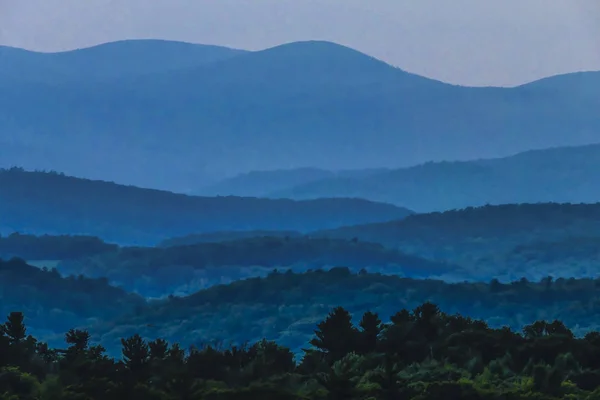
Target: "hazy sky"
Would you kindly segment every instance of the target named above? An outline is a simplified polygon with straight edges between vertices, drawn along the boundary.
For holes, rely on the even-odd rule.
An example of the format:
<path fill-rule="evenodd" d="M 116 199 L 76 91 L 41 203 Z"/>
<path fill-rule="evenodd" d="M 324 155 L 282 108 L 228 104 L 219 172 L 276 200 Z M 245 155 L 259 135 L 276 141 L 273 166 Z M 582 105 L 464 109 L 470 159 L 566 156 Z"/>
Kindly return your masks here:
<path fill-rule="evenodd" d="M 409 71 L 455 83 L 479 85 L 512 85 L 550 75 L 581 70 L 600 70 L 600 0 L 29 0 L 0 0 L 0 44 L 45 51 L 64 50 L 128 38 L 158 38 L 228 46 L 253 50 L 265 48 L 291 41 L 317 39 L 329 40 L 355 48 Z"/>

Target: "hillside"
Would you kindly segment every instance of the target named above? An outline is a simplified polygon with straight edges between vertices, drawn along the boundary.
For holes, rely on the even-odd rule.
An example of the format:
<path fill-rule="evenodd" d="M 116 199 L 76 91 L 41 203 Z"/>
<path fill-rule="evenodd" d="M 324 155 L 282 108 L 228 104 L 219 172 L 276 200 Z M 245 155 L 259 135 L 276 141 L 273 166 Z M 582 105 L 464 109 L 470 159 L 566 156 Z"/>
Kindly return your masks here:
<path fill-rule="evenodd" d="M 56 84 L 68 81 L 83 82 L 91 80 L 102 80 L 167 72 L 196 67 L 243 54 L 245 51 L 217 46 L 202 45 L 162 40 L 123 40 L 125 41 L 112 42 L 81 49 L 56 53 L 42 53 L 0 46 L 0 57 L 3 67 L 0 71 L 0 88 L 10 81 L 32 82 Z"/>
<path fill-rule="evenodd" d="M 542 202 L 575 203 L 593 203 L 600 200 L 600 189 L 597 184 L 597 173 L 600 169 L 600 145 L 574 146 L 524 152 L 510 157 L 463 162 L 444 162 L 428 163 L 409 168 L 378 172 L 361 177 L 332 177 L 312 180 L 303 184 L 269 192 L 265 191 L 259 194 L 263 197 L 305 199 L 324 197 L 356 197 L 402 205 L 419 212 L 439 211 L 489 204 L 531 203 Z"/>
<path fill-rule="evenodd" d="M 600 204 L 575 204 L 541 203 L 537 204 L 518 204 L 460 209 L 440 213 L 416 214 L 399 221 L 344 227 L 332 230 L 308 233 L 311 238 L 323 237 L 347 240 L 358 243 L 379 243 L 390 249 L 396 249 L 406 254 L 433 261 L 461 266 L 438 276 L 448 281 L 457 282 L 468 280 L 488 281 L 494 277 L 503 281 L 517 280 L 523 277 L 533 280 L 538 280 L 547 276 L 560 277 L 600 277 L 598 246 L 600 242 Z M 204 239 L 193 236 L 174 240 L 190 243 Z M 211 237 L 213 241 L 227 240 L 227 233 Z M 270 232 L 270 236 L 294 236 L 279 232 Z M 260 236 L 260 234 L 247 233 L 253 236 Z"/>
<path fill-rule="evenodd" d="M 469 278 L 488 280 L 493 277 L 511 280 L 524 276 L 535 278 L 552 274 L 559 276 L 596 277 L 600 272 L 597 268 L 589 268 L 590 256 L 585 254 L 586 241 L 577 242 L 576 238 L 597 238 L 600 227 L 600 203 L 590 204 L 568 204 L 544 203 L 540 204 L 513 204 L 497 206 L 487 206 L 442 212 L 412 215 L 401 221 L 353 226 L 320 232 L 311 233 L 311 236 L 344 239 L 351 239 L 382 244 L 390 248 L 398 249 L 406 253 L 432 260 L 442 260 L 460 265 L 467 270 Z M 557 264 L 540 254 L 536 256 L 537 260 L 530 265 L 513 261 L 520 249 L 546 242 L 561 242 L 567 240 L 584 248 L 571 248 L 573 258 L 570 263 L 563 262 L 563 270 L 557 273 Z"/>
<path fill-rule="evenodd" d="M 404 254 L 377 244 L 357 242 L 350 240 L 338 240 L 303 237 L 255 237 L 216 243 L 201 243 L 184 246 L 161 248 L 122 248 L 112 252 L 105 252 L 77 259 L 65 260 L 56 266 L 60 273 L 71 275 L 81 274 L 91 277 L 106 277 L 113 284 L 149 297 L 160 297 L 175 293 L 189 294 L 203 288 L 250 277 L 263 276 L 276 269 L 302 271 L 346 265 L 354 271 L 382 271 L 386 273 L 412 277 L 429 277 L 452 273 L 460 275 L 461 269 L 457 266 L 442 262 L 435 262 Z"/>
<path fill-rule="evenodd" d="M 115 251 L 119 246 L 106 243 L 96 237 L 63 235 L 65 236 L 57 236 L 43 235 L 39 236 L 31 235 L 25 235 L 17 233 L 13 233 L 6 236 L 0 235 L 0 259 L 9 259 L 13 257 L 18 257 L 27 260 L 55 260 L 74 259 L 87 256 L 92 256 L 106 252 Z"/>
<path fill-rule="evenodd" d="M 188 348 L 189 336 L 180 340 L 150 339 L 138 332 L 118 338 L 108 353 L 104 346 L 93 343 L 87 330 L 73 329 L 65 334 L 67 349 L 50 346 L 31 335 L 24 338 L 27 327 L 20 313 L 11 313 L 0 336 L 0 352 L 5 355 L 0 362 L 3 373 L 0 383 L 5 398 L 90 398 L 108 400 L 127 398 L 152 399 L 268 400 L 459 399 L 482 400 L 553 400 L 561 398 L 595 400 L 600 390 L 600 332 L 586 328 L 585 336 L 580 335 L 579 322 L 588 323 L 585 315 L 565 315 L 565 320 L 528 320 L 521 328 L 490 326 L 485 319 L 454 313 L 430 301 L 412 307 L 397 308 L 393 315 L 382 316 L 372 311 L 351 312 L 342 306 L 336 306 L 312 324 L 314 331 L 304 335 L 302 349 L 285 346 L 290 339 L 223 342 L 193 343 Z M 493 300 L 498 289 L 528 300 L 542 297 L 553 292 L 563 296 L 553 304 L 561 308 L 561 315 L 579 299 L 597 301 L 593 282 L 570 282 L 585 293 L 565 289 L 562 282 L 555 290 L 546 284 L 532 285 L 520 283 L 516 289 L 490 285 L 488 299 Z M 498 312 L 506 312 L 512 307 L 522 309 L 523 305 L 509 302 L 493 308 Z M 250 337 L 248 330 L 237 329 L 234 334 Z M 203 328 L 194 334 L 207 334 Z M 579 327 L 575 330 L 570 329 L 574 322 Z M 227 329 L 219 334 L 232 335 Z M 264 321 L 267 326 L 274 321 Z"/>
<path fill-rule="evenodd" d="M 314 168 L 297 168 L 299 169 L 264 171 L 253 171 L 237 175 L 217 182 L 197 190 L 198 194 L 207 195 L 236 195 L 258 197 L 263 197 L 268 193 L 281 190 L 315 181 L 335 177 L 335 174 L 331 171 Z"/>
<path fill-rule="evenodd" d="M 450 314 L 459 313 L 470 317 L 483 319 L 492 327 L 507 326 L 519 331 L 532 321 L 562 319 L 578 336 L 598 328 L 598 308 L 594 306 L 598 300 L 598 280 L 585 279 L 573 280 L 562 279 L 532 283 L 523 280 L 507 284 L 463 283 L 450 284 L 435 280 L 417 280 L 377 274 L 355 274 L 344 268 L 337 268 L 329 271 L 315 271 L 302 274 L 286 273 L 272 273 L 267 277 L 249 279 L 207 289 L 186 297 L 174 298 L 156 303 L 136 316 L 127 316 L 94 331 L 94 337 L 109 349 L 120 346 L 119 338 L 137 333 L 148 338 L 160 337 L 186 345 L 195 344 L 219 343 L 219 339 L 225 338 L 235 344 L 266 338 L 290 347 L 297 353 L 314 334 L 315 327 L 334 307 L 341 306 L 358 317 L 367 311 L 377 312 L 385 322 L 401 308 L 412 309 L 427 301 L 432 301 Z"/>
<path fill-rule="evenodd" d="M 92 324 L 98 320 L 109 320 L 124 314 L 131 313 L 144 307 L 145 301 L 140 297 L 108 285 L 106 279 L 91 279 L 80 276 L 64 278 L 55 270 L 43 270 L 29 265 L 19 259 L 12 259 L 8 261 L 0 261 L 0 315 L 5 316 L 14 311 L 23 312 L 30 321 L 32 331 L 55 343 L 61 343 L 62 337 L 54 338 L 55 333 L 67 330 L 75 326 Z"/>
<path fill-rule="evenodd" d="M 232 241 L 250 238 L 270 237 L 281 238 L 296 238 L 302 236 L 301 232 L 291 231 L 256 231 L 251 230 L 247 231 L 231 231 L 213 232 L 187 235 L 182 237 L 176 237 L 168 239 L 158 243 L 156 247 L 168 247 L 187 246 L 202 243 L 214 243 Z"/>
<path fill-rule="evenodd" d="M 196 190 L 222 177 L 249 171 L 312 167 L 330 170 L 387 167 L 399 168 L 430 161 L 499 157 L 529 149 L 565 145 L 580 145 L 598 141 L 600 98 L 585 87 L 595 87 L 600 79 L 598 72 L 578 75 L 578 85 L 564 85 L 564 78 L 511 88 L 470 88 L 449 85 L 407 73 L 349 48 L 326 42 L 296 42 L 261 51 L 245 53 L 201 66 L 144 76 L 125 76 L 101 83 L 93 79 L 82 82 L 35 83 L 12 79 L 0 100 L 0 140 L 7 143 L 2 155 L 3 164 L 64 171 L 68 173 L 178 191 Z"/>
<path fill-rule="evenodd" d="M 580 277 L 600 277 L 600 271 L 600 236 L 569 236 L 560 240 L 542 240 L 529 242 L 515 247 L 510 251 L 504 254 L 500 254 L 493 259 L 495 265 L 497 265 L 500 273 L 504 271 L 511 271 L 513 277 L 517 275 L 541 278 L 547 276 L 568 278 L 573 276 Z"/>
<path fill-rule="evenodd" d="M 358 199 L 322 199 L 314 201 L 275 200 L 237 197 L 195 197 L 163 191 L 118 185 L 113 183 L 75 178 L 55 173 L 29 172 L 18 169 L 0 170 L 0 233 L 7 234 L 17 232 L 33 234 L 74 235 L 85 235 L 96 236 L 110 242 L 130 244 L 154 244 L 168 238 L 196 233 L 230 230 L 234 231 L 255 230 L 287 230 L 308 231 L 376 221 L 382 222 L 405 217 L 411 211 L 386 204 L 380 204 Z"/>
<path fill-rule="evenodd" d="M 224 179 L 195 191 L 198 195 L 219 195 L 226 196 L 230 195 L 260 197 L 268 197 L 273 194 L 284 193 L 291 188 L 300 187 L 304 187 L 304 185 L 322 181 L 328 182 L 336 179 L 353 178 L 358 179 L 384 172 L 387 169 L 368 169 L 350 170 L 332 171 L 314 168 L 297 168 L 295 169 L 286 169 L 266 171 L 253 171 L 236 175 L 232 177 Z"/>

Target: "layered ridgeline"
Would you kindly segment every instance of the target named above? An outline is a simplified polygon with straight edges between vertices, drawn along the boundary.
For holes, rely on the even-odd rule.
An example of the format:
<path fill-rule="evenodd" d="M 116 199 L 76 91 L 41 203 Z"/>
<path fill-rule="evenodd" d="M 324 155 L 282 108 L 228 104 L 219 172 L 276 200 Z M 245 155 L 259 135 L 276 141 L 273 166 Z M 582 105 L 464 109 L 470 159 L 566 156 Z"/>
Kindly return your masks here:
<path fill-rule="evenodd" d="M 174 236 L 205 232 L 229 230 L 288 230 L 309 231 L 377 221 L 383 222 L 405 217 L 412 212 L 395 206 L 356 199 L 321 199 L 312 201 L 275 200 L 235 197 L 197 197 L 163 191 L 124 186 L 108 182 L 74 178 L 55 173 L 29 172 L 18 169 L 0 170 L 0 233 L 66 234 L 91 235 L 113 242 L 151 245 Z"/>
<path fill-rule="evenodd" d="M 220 231 L 196 234 L 192 234 L 180 237 L 176 237 L 165 240 L 157 244 L 157 247 L 172 247 L 193 245 L 201 243 L 215 243 L 231 241 L 249 238 L 297 238 L 303 236 L 302 233 L 295 231 L 278 231 L 274 230 L 266 231 L 249 230 L 247 231 Z"/>
<path fill-rule="evenodd" d="M 346 241 L 355 245 L 364 244 L 377 244 L 423 259 L 461 266 L 442 276 L 446 280 L 457 281 L 473 279 L 487 281 L 493 278 L 504 280 L 515 280 L 524 277 L 535 280 L 551 275 L 557 277 L 597 277 L 600 273 L 597 267 L 600 257 L 596 249 L 600 242 L 600 204 L 539 203 L 535 204 L 515 204 L 469 208 L 424 214 L 414 214 L 402 220 L 371 224 L 365 224 L 307 233 L 313 239 L 326 238 Z M 162 246 L 190 245 L 195 243 L 220 242 L 255 237 L 297 238 L 304 235 L 297 232 L 283 231 L 277 232 L 237 231 L 183 236 L 165 241 Z"/>
<path fill-rule="evenodd" d="M 27 260 L 27 264 L 41 268 L 54 269 L 64 276 L 84 276 L 94 278 L 104 278 L 112 284 L 148 297 L 165 297 L 171 294 L 188 294 L 204 288 L 241 279 L 266 275 L 274 270 L 302 272 L 311 269 L 325 269 L 342 265 L 356 272 L 376 271 L 412 277 L 430 277 L 450 273 L 461 273 L 458 266 L 440 262 L 434 262 L 386 248 L 382 245 L 348 240 L 313 238 L 306 236 L 258 236 L 178 246 L 158 247 L 122 247 L 106 243 L 96 237 L 11 234 L 0 238 L 0 258 L 7 259 L 16 257 Z"/>
<path fill-rule="evenodd" d="M 451 281 L 488 281 L 495 278 L 504 281 L 518 280 L 523 277 L 536 281 L 548 276 L 568 278 L 598 277 L 600 258 L 597 249 L 600 244 L 600 205 L 553 204 L 549 203 L 481 207 L 438 213 L 412 215 L 402 220 L 312 232 L 260 230 L 212 232 L 173 238 L 162 242 L 157 248 L 119 247 L 90 237 L 12 235 L 0 239 L 0 256 L 19 256 L 38 266 L 57 267 L 60 273 L 108 278 L 110 282 L 149 296 L 158 297 L 173 293 L 183 294 L 217 284 L 254 276 L 264 276 L 274 269 L 300 271 L 346 265 L 356 272 L 363 270 L 412 277 L 442 278 Z"/>
<path fill-rule="evenodd" d="M 157 73 L 166 73 L 200 66 L 223 60 L 245 53 L 245 51 L 223 47 L 161 40 L 123 40 L 81 49 L 56 53 L 43 53 L 8 47 L 0 46 L 0 56 L 3 61 L 3 67 L 0 73 L 0 82 L 6 85 L 8 81 L 18 85 L 24 82 L 54 84 L 65 82 L 86 82 L 90 80 L 107 80 L 117 78 L 140 76 Z"/>
<path fill-rule="evenodd" d="M 316 182 L 327 182 L 332 183 L 339 179 L 351 181 L 355 179 L 360 183 L 360 179 L 383 173 L 390 170 L 384 168 L 374 169 L 360 169 L 333 171 L 315 168 L 298 168 L 294 169 L 285 169 L 261 171 L 253 171 L 236 175 L 197 189 L 195 193 L 206 195 L 235 195 L 261 197 L 281 197 L 302 195 L 294 191 L 300 191 L 307 185 L 309 186 Z M 337 197 L 336 193 L 331 197 Z M 335 189 L 330 192 L 335 193 Z"/>
<path fill-rule="evenodd" d="M 291 273 L 273 273 L 263 278 L 252 278 L 210 288 L 185 297 L 176 297 L 152 303 L 134 315 L 128 315 L 106 324 L 95 325 L 92 329 L 95 338 L 108 348 L 115 349 L 120 345 L 120 337 L 138 333 L 147 338 L 163 338 L 181 343 L 186 346 L 211 343 L 236 344 L 265 338 L 277 341 L 298 353 L 314 333 L 315 326 L 333 308 L 341 305 L 357 316 L 369 310 L 379 313 L 382 319 L 388 320 L 399 308 L 414 308 L 428 300 L 437 303 L 450 313 L 458 312 L 469 317 L 485 319 L 492 327 L 508 326 L 519 331 L 531 321 L 561 319 L 578 335 L 583 335 L 590 330 L 598 329 L 598 280 L 546 280 L 534 284 L 525 280 L 507 284 L 497 283 L 463 283 L 451 284 L 435 280 L 417 280 L 377 274 L 356 274 L 344 268 L 336 268 L 329 271 L 314 271 L 301 274 Z"/>
<path fill-rule="evenodd" d="M 571 204 L 544 203 L 540 204 L 513 204 L 497 206 L 488 206 L 447 211 L 442 213 L 416 214 L 401 221 L 361 225 L 313 233 L 314 237 L 323 237 L 379 243 L 391 248 L 432 260 L 440 260 L 461 265 L 468 271 L 469 278 L 482 279 L 498 278 L 512 280 L 525 276 L 531 279 L 539 279 L 548 275 L 564 277 L 599 276 L 600 272 L 597 267 L 600 260 L 597 252 L 590 249 L 600 239 L 600 204 Z M 449 279 L 461 279 L 463 275 L 445 277 Z"/>
<path fill-rule="evenodd" d="M 413 309 L 426 301 L 433 301 L 450 313 L 458 312 L 466 316 L 485 319 L 491 327 L 507 326 L 519 330 L 532 321 L 561 319 L 577 336 L 598 328 L 598 279 L 545 279 L 537 284 L 522 280 L 507 284 L 496 282 L 451 284 L 436 280 L 419 280 L 361 272 L 356 274 L 346 268 L 306 272 L 301 274 L 274 272 L 263 278 L 252 278 L 214 287 L 183 297 L 173 297 L 159 301 L 147 301 L 106 284 L 103 279 L 63 278 L 54 271 L 43 271 L 16 260 L 0 263 L 0 288 L 3 300 L 0 311 L 6 314 L 13 311 L 24 312 L 33 331 L 40 339 L 58 343 L 60 334 L 73 327 L 89 329 L 95 339 L 116 355 L 121 346 L 120 338 L 139 333 L 146 339 L 162 338 L 179 342 L 184 346 L 212 343 L 239 344 L 264 338 L 275 340 L 299 353 L 314 333 L 315 325 L 337 306 L 342 306 L 358 317 L 368 310 L 378 313 L 386 321 L 401 308 Z"/>
<path fill-rule="evenodd" d="M 119 246 L 107 243 L 96 237 L 88 236 L 60 235 L 61 236 L 43 235 L 38 236 L 27 234 L 14 233 L 4 236 L 0 235 L 0 258 L 3 259 L 19 258 L 27 260 L 45 261 L 54 260 L 69 260 L 92 256 L 104 253 L 118 250 Z"/>
<path fill-rule="evenodd" d="M 597 183 L 597 176 L 600 169 L 600 144 L 587 146 L 565 147 L 524 152 L 510 157 L 460 162 L 433 162 L 402 169 L 344 171 L 340 172 L 324 171 L 317 173 L 312 170 L 258 171 L 237 176 L 207 187 L 199 192 L 220 195 L 242 195 L 246 193 L 261 197 L 276 198 L 310 199 L 322 197 L 354 197 L 386 202 L 407 207 L 418 212 L 440 211 L 489 204 L 552 202 L 592 203 L 600 200 L 600 189 Z"/>
<path fill-rule="evenodd" d="M 72 329 L 65 333 L 65 348 L 53 348 L 28 333 L 22 312 L 10 313 L 0 333 L 1 370 L 0 388 L 5 399 L 34 398 L 150 399 L 271 400 L 458 399 L 486 400 L 507 399 L 513 400 L 596 399 L 600 390 L 600 332 L 592 331 L 579 338 L 559 319 L 530 321 L 521 332 L 507 327 L 490 327 L 484 320 L 447 312 L 429 301 L 411 308 L 398 309 L 388 320 L 371 311 L 354 314 L 342 307 L 335 307 L 317 324 L 298 357 L 287 347 L 278 342 L 263 339 L 246 344 L 227 346 L 216 344 L 186 347 L 181 343 L 160 339 L 150 340 L 137 333 L 120 339 L 118 357 L 109 357 L 104 347 L 93 342 L 87 329 Z"/>
<path fill-rule="evenodd" d="M 82 276 L 65 278 L 55 269 L 42 269 L 29 265 L 25 261 L 16 258 L 6 261 L 0 260 L 0 314 L 5 315 L 14 311 L 23 312 L 31 321 L 32 332 L 54 343 L 62 343 L 62 337 L 55 334 L 73 327 L 92 325 L 98 321 L 109 321 L 119 316 L 130 313 L 145 306 L 146 302 L 143 298 L 109 285 L 106 279 L 90 279 Z"/>
<path fill-rule="evenodd" d="M 309 166 L 327 169 L 402 167 L 433 160 L 451 160 L 501 156 L 529 149 L 563 145 L 579 145 L 597 141 L 600 75 L 592 72 L 560 76 L 513 88 L 473 88 L 453 86 L 405 72 L 352 49 L 327 42 L 296 42 L 257 52 L 235 52 L 219 49 L 220 55 L 212 58 L 203 55 L 207 48 L 166 42 L 127 42 L 51 56 L 4 49 L 2 57 L 6 72 L 0 80 L 0 143 L 0 158 L 5 164 L 61 171 L 146 186 L 182 190 L 196 189 L 221 173 L 233 174 L 247 171 Z M 98 74 L 99 68 L 77 68 L 81 65 L 103 65 L 98 60 L 122 60 L 111 65 L 112 73 Z M 149 55 L 161 61 L 155 72 L 133 63 L 132 59 L 148 60 Z M 74 79 L 54 79 L 52 74 L 67 76 L 77 69 Z M 125 52 L 129 57 L 112 57 Z"/>
<path fill-rule="evenodd" d="M 217 243 L 202 243 L 184 246 L 161 248 L 122 248 L 116 251 L 99 253 L 75 259 L 64 259 L 54 264 L 61 273 L 94 277 L 106 277 L 112 283 L 131 291 L 151 297 L 163 297 L 169 294 L 190 294 L 200 289 L 249 277 L 264 276 L 276 269 L 283 271 L 291 270 L 299 272 L 345 265 L 355 272 L 364 271 L 381 272 L 411 277 L 429 277 L 449 274 L 468 275 L 457 266 L 438 261 L 431 261 L 390 249 L 378 244 L 357 242 L 350 240 L 322 239 L 306 237 L 255 237 Z"/>

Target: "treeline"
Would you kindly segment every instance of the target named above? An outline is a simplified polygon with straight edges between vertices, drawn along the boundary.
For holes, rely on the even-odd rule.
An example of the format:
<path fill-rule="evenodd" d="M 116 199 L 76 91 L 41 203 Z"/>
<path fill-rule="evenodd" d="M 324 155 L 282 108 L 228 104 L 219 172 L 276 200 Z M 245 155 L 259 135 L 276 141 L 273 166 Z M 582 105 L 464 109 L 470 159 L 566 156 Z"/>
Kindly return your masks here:
<path fill-rule="evenodd" d="M 36 331 L 51 337 L 55 332 L 65 330 L 72 326 L 87 325 L 93 321 L 102 320 L 110 320 L 129 313 L 133 313 L 146 305 L 146 300 L 136 295 L 128 293 L 123 290 L 109 285 L 105 278 L 92 279 L 81 276 L 62 277 L 56 269 L 38 268 L 29 265 L 22 259 L 15 258 L 7 261 L 0 260 L 0 312 L 5 314 L 12 310 L 17 309 L 25 312 L 28 317 L 32 318 L 32 325 Z"/>
<path fill-rule="evenodd" d="M 596 232 L 600 224 L 600 203 L 592 204 L 578 204 L 541 203 L 537 204 L 513 204 L 473 207 L 442 212 L 435 212 L 424 214 L 413 214 L 402 220 L 345 227 L 318 233 L 330 237 L 349 238 L 356 237 L 362 240 L 390 245 L 400 245 L 405 242 L 428 243 L 435 246 L 455 243 L 474 238 L 486 239 L 493 238 L 551 238 L 577 235 L 594 236 L 585 234 Z"/>
<path fill-rule="evenodd" d="M 534 283 L 523 279 L 505 283 L 493 280 L 488 283 L 449 283 L 438 280 L 405 278 L 340 267 L 327 270 L 314 270 L 301 273 L 290 271 L 272 271 L 262 278 L 253 277 L 227 284 L 216 285 L 188 296 L 173 296 L 160 300 L 148 300 L 108 284 L 107 278 L 63 277 L 55 270 L 46 270 L 33 267 L 18 259 L 0 263 L 0 312 L 7 313 L 12 310 L 21 310 L 31 319 L 30 326 L 39 338 L 56 343 L 56 335 L 71 327 L 87 326 L 96 339 L 113 355 L 118 349 L 120 338 L 138 333 L 146 337 L 161 337 L 186 345 L 197 344 L 198 338 L 210 341 L 225 337 L 237 344 L 262 338 L 274 340 L 298 353 L 313 333 L 313 325 L 325 316 L 330 308 L 340 305 L 357 315 L 369 309 L 387 319 L 399 307 L 412 308 L 427 300 L 440 304 L 449 312 L 467 315 L 487 321 L 492 327 L 507 326 L 517 330 L 531 320 L 559 318 L 578 335 L 600 329 L 600 279 L 554 279 L 547 277 Z M 163 268 L 166 277 L 171 268 Z"/>
<path fill-rule="evenodd" d="M 384 323 L 377 313 L 366 311 L 354 325 L 352 315 L 343 307 L 336 307 L 318 324 L 300 359 L 296 360 L 290 350 L 272 341 L 262 340 L 250 345 L 227 347 L 208 345 L 187 348 L 159 339 L 149 341 L 137 334 L 121 340 L 121 357 L 115 359 L 107 356 L 103 347 L 91 344 L 90 334 L 85 330 L 70 329 L 65 336 L 67 348 L 55 349 L 27 334 L 22 312 L 11 312 L 0 331 L 0 400 L 18 399 L 144 399 L 171 400 L 188 399 L 347 400 L 388 399 L 392 400 L 459 399 L 485 400 L 556 399 L 592 400 L 600 397 L 600 332 L 591 332 L 579 339 L 560 320 L 536 321 L 517 333 L 506 327 L 493 329 L 483 321 L 441 311 L 434 303 L 426 302 L 411 310 L 405 309 L 395 313 Z"/>
<path fill-rule="evenodd" d="M 351 240 L 285 236 L 281 237 L 256 237 L 217 243 L 201 243 L 185 246 L 158 248 L 121 248 L 115 252 L 110 252 L 61 263 L 58 267 L 60 271 L 69 274 L 81 274 L 94 277 L 105 277 L 129 290 L 151 296 L 162 296 L 177 291 L 181 286 L 196 282 L 200 285 L 219 284 L 224 279 L 233 280 L 254 275 L 265 275 L 275 268 L 291 268 L 300 271 L 342 265 L 357 271 L 364 267 L 412 277 L 429 277 L 451 272 L 458 272 L 458 266 L 428 260 L 404 254 L 396 250 L 386 248 L 381 245 Z"/>
<path fill-rule="evenodd" d="M 576 238 L 596 238 L 600 229 L 600 204 L 573 204 L 541 203 L 537 204 L 514 204 L 465 208 L 460 210 L 412 215 L 403 220 L 354 226 L 314 233 L 313 236 L 346 239 L 356 238 L 361 241 L 376 243 L 427 259 L 458 264 L 465 269 L 466 274 L 459 278 L 489 279 L 503 275 L 509 280 L 519 276 L 529 276 L 532 280 L 540 277 L 536 274 L 552 275 L 557 269 L 552 260 L 541 253 L 545 250 L 538 245 L 543 242 L 555 243 L 566 241 L 565 246 L 574 245 L 570 259 L 562 253 L 564 263 L 562 276 L 584 277 L 589 269 L 589 254 L 578 250 L 589 248 L 588 244 Z M 512 262 L 514 255 L 527 246 L 537 246 L 540 251 L 531 258 L 532 265 L 523 269 L 524 261 Z"/>
<path fill-rule="evenodd" d="M 302 236 L 301 233 L 294 231 L 254 231 L 234 231 L 212 232 L 200 234 L 194 234 L 168 239 L 161 242 L 156 247 L 170 247 L 187 246 L 202 243 L 213 243 L 231 241 L 243 239 L 265 237 L 296 238 Z"/>
<path fill-rule="evenodd" d="M 118 344 L 118 337 L 139 333 L 146 337 L 163 337 L 186 345 L 197 344 L 198 337 L 208 340 L 217 340 L 223 336 L 237 344 L 267 338 L 290 348 L 296 354 L 313 333 L 314 324 L 325 316 L 330 309 L 339 305 L 356 314 L 371 310 L 388 319 L 399 307 L 413 308 L 427 300 L 441 305 L 449 312 L 467 315 L 484 320 L 494 327 L 508 326 L 517 331 L 532 320 L 559 318 L 579 336 L 593 330 L 600 330 L 600 279 L 553 279 L 548 277 L 534 283 L 523 279 L 508 283 L 493 280 L 488 283 L 449 283 L 438 280 L 420 280 L 360 271 L 356 273 L 346 268 L 333 268 L 327 271 L 318 270 L 301 273 L 276 271 L 263 278 L 251 278 L 209 288 L 188 296 L 174 297 L 153 303 L 136 315 L 126 315 L 109 324 L 94 329 L 93 334 L 112 352 Z"/>
<path fill-rule="evenodd" d="M 50 235 L 43 235 L 39 236 L 26 234 L 14 233 L 7 236 L 0 236 L 0 257 L 6 259 L 17 257 L 29 260 L 54 260 L 75 259 L 79 258 L 117 250 L 118 246 L 113 244 L 109 244 L 96 237 L 88 236 L 83 236 L 61 235 L 56 236 Z"/>

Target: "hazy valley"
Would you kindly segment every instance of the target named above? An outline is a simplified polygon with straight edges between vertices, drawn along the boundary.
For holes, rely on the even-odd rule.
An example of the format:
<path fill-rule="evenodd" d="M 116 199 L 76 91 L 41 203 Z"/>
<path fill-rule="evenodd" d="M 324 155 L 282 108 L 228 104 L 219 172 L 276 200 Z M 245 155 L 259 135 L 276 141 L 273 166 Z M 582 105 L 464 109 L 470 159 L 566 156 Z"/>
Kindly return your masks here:
<path fill-rule="evenodd" d="M 0 312 L 8 318 L 0 327 L 0 400 L 151 399 L 266 400 L 597 399 L 600 394 L 600 118 L 600 74 L 596 72 L 565 74 L 510 88 L 456 86 L 414 75 L 347 47 L 324 41 L 295 42 L 259 51 L 155 40 L 120 41 L 62 53 L 39 53 L 0 46 L 0 270 Z"/>

